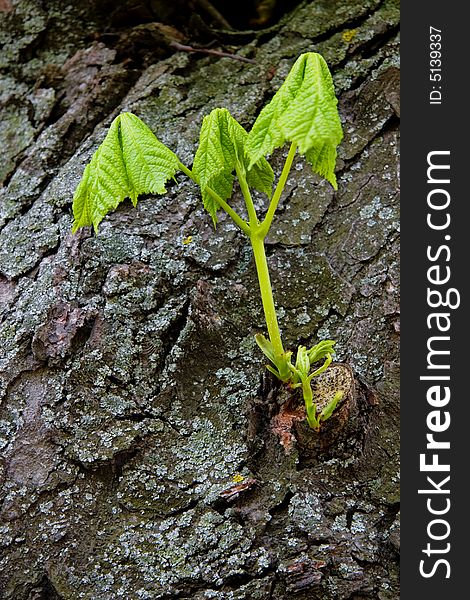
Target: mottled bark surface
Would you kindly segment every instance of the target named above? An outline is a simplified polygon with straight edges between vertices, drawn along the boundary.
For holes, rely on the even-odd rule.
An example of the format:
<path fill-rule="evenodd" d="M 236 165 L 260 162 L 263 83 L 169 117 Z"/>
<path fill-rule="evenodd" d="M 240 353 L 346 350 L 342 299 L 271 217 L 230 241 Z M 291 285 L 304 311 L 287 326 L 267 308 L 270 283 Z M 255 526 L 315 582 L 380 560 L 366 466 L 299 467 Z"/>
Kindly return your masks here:
<path fill-rule="evenodd" d="M 105 30 L 106 16 L 96 11 L 93 2 L 1 0 L 0 131 L 2 150 L 0 212 L 0 421 L 1 545 L 0 596 L 3 600 L 250 599 L 395 600 L 398 596 L 398 186 L 397 175 L 398 95 L 398 6 L 389 0 L 304 1 L 273 28 L 256 34 L 231 34 L 228 46 L 257 61 L 253 64 L 163 49 L 128 59 L 126 43 L 96 35 Z M 167 196 L 142 198 L 136 210 L 127 202 L 102 223 L 98 237 L 88 229 L 71 236 L 71 199 L 84 167 L 118 111 L 132 110 L 189 165 L 192 161 L 202 117 L 216 106 L 227 107 L 247 128 L 280 84 L 299 53 L 309 50 L 321 52 L 333 70 L 345 135 L 338 166 L 339 191 L 335 193 L 298 159 L 269 239 L 268 257 L 286 345 L 337 339 L 337 360 L 348 363 L 356 375 L 357 402 L 340 441 L 321 446 L 297 423 L 297 438 L 289 455 L 272 429 L 284 395 L 263 372 L 263 360 L 252 335 L 265 329 L 249 243 L 224 216 L 215 233 L 194 185 L 183 176 L 169 185 Z M 279 151 L 272 160 L 278 174 L 284 155 Z"/>

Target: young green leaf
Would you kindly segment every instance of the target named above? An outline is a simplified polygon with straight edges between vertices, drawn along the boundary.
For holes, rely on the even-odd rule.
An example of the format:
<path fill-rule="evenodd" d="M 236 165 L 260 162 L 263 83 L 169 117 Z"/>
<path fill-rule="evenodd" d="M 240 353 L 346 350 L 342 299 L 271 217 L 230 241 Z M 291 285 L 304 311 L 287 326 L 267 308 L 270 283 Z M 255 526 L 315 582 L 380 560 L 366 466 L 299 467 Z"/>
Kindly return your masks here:
<path fill-rule="evenodd" d="M 310 362 L 307 351 L 305 346 L 299 346 L 297 352 L 295 368 L 301 373 L 305 376 L 309 376 L 308 375 L 310 368 Z"/>
<path fill-rule="evenodd" d="M 214 109 L 208 116 L 204 117 L 201 130 L 199 146 L 194 159 L 193 172 L 201 188 L 204 206 L 211 215 L 215 225 L 217 221 L 216 213 L 219 207 L 216 202 L 207 192 L 208 186 L 224 200 L 231 198 L 234 178 L 233 172 L 238 161 L 247 171 L 247 180 L 249 185 L 270 196 L 274 177 L 272 169 L 266 159 L 262 157 L 258 160 L 248 169 L 245 149 L 245 145 L 248 135 L 244 128 L 234 119 L 226 109 Z"/>
<path fill-rule="evenodd" d="M 251 189 L 252 188 L 266 194 L 270 199 L 272 192 L 272 187 L 274 178 L 274 174 L 271 167 L 263 157 L 258 163 L 255 163 L 251 169 L 246 174 L 247 183 Z M 244 168 L 248 168 L 246 164 Z"/>
<path fill-rule="evenodd" d="M 119 137 L 119 116 L 113 122 L 104 140 L 92 157 L 91 161 L 86 167 L 79 185 L 76 190 L 73 201 L 74 224 L 72 230 L 74 232 L 81 227 L 93 224 L 96 230 L 100 222 L 105 215 L 116 208 L 118 204 L 129 195 L 129 183 L 122 155 Z"/>
<path fill-rule="evenodd" d="M 265 355 L 271 362 L 275 363 L 276 359 L 276 355 L 273 344 L 262 334 L 255 334 L 255 340 L 259 347 Z"/>
<path fill-rule="evenodd" d="M 290 376 L 291 358 L 292 352 L 286 352 L 281 355 L 277 355 L 271 341 L 266 338 L 263 334 L 256 334 L 255 337 L 256 342 L 261 350 L 270 361 L 274 364 L 276 368 L 266 364 L 266 368 L 278 378 L 282 381 L 287 382 Z"/>
<path fill-rule="evenodd" d="M 326 357 L 330 354 L 334 354 L 334 349 L 335 341 L 331 340 L 323 340 L 308 350 L 308 354 L 311 365 L 325 357 Z"/>
<path fill-rule="evenodd" d="M 319 375 L 324 372 L 331 363 L 332 361 L 332 357 L 329 353 L 327 355 L 324 362 L 322 366 L 321 366 L 309 375 L 310 379 Z"/>
<path fill-rule="evenodd" d="M 135 205 L 139 194 L 149 193 L 166 194 L 165 183 L 174 176 L 179 169 L 179 161 L 176 155 L 157 139 L 157 138 L 145 123 L 132 113 L 122 113 L 120 117 L 120 126 L 121 142 L 124 161 L 131 186 L 131 199 Z"/>
<path fill-rule="evenodd" d="M 179 167 L 176 155 L 160 142 L 146 125 L 137 117 L 130 113 L 124 113 L 115 118 L 106 137 L 94 154 L 90 162 L 85 169 L 82 179 L 75 193 L 73 203 L 74 222 L 72 232 L 81 227 L 91 225 L 97 230 L 99 224 L 106 214 L 113 210 L 128 196 L 136 206 L 138 195 L 146 193 L 165 193 L 165 182 L 174 176 Z"/>
<path fill-rule="evenodd" d="M 319 421 L 324 421 L 331 417 L 332 414 L 338 404 L 342 399 L 345 394 L 341 391 L 337 391 L 334 396 L 327 404 L 320 413 L 319 417 Z"/>
<path fill-rule="evenodd" d="M 249 167 L 287 141 L 294 142 L 298 146 L 300 154 L 305 154 L 307 161 L 311 163 L 313 170 L 326 179 L 336 188 L 336 179 L 334 173 L 336 158 L 336 148 L 342 138 L 342 132 L 332 78 L 326 63 L 321 55 L 311 52 L 301 55 L 296 61 L 286 79 L 269 104 L 264 107 L 254 124 L 247 141 L 246 152 L 250 158 Z"/>

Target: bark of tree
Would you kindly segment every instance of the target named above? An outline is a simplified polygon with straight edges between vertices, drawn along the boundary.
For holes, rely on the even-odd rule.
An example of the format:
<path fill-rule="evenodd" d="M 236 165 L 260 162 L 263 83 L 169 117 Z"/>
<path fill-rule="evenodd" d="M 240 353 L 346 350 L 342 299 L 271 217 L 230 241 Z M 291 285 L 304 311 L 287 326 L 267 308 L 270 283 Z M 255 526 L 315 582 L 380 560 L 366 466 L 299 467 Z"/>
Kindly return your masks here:
<path fill-rule="evenodd" d="M 255 60 L 254 65 L 212 56 L 180 53 L 156 45 L 132 60 L 124 55 L 135 41 L 117 47 L 94 39 L 107 20 L 92 2 L 5 0 L 0 1 L 2 56 L 0 97 L 2 150 L 0 212 L 0 519 L 0 598 L 7 600 L 209 599 L 390 600 L 398 599 L 398 471 L 399 447 L 398 358 L 398 6 L 393 0 L 302 2 L 275 27 L 256 33 L 230 34 L 231 49 Z M 337 360 L 349 363 L 356 377 L 356 405 L 339 440 L 321 443 L 299 424 L 292 450 L 286 453 L 274 428 L 284 394 L 263 372 L 263 359 L 254 342 L 254 333 L 265 329 L 249 243 L 224 216 L 215 232 L 192 182 L 179 175 L 165 196 L 142 198 L 136 210 L 127 202 L 103 222 L 97 237 L 89 229 L 71 235 L 71 199 L 84 167 L 116 114 L 125 109 L 136 113 L 188 166 L 192 161 L 202 117 L 215 107 L 227 107 L 248 129 L 300 53 L 311 49 L 324 55 L 334 74 L 345 135 L 340 151 L 336 194 L 298 159 L 268 241 L 268 258 L 284 336 L 289 347 L 326 338 L 337 340 Z M 278 174 L 284 155 L 278 151 L 272 161 Z"/>

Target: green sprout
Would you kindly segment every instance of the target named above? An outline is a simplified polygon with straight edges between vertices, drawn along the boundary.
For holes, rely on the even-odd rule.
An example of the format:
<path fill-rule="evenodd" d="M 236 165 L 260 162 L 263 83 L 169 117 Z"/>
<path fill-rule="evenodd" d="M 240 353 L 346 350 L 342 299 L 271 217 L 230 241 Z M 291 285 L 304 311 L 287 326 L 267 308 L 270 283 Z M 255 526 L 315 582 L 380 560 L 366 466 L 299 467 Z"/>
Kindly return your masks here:
<path fill-rule="evenodd" d="M 74 232 L 80 227 L 93 225 L 96 233 L 102 218 L 126 198 L 130 198 L 135 207 L 139 195 L 151 193 L 164 194 L 166 182 L 180 170 L 199 185 L 204 206 L 217 226 L 217 210 L 224 210 L 251 242 L 259 283 L 268 336 L 257 334 L 256 342 L 269 361 L 268 370 L 283 382 L 302 389 L 309 426 L 318 431 L 321 422 L 329 418 L 342 396 L 338 392 L 319 414 L 313 399 L 311 380 L 325 370 L 331 362 L 334 342 L 329 340 L 322 341 L 308 350 L 299 345 L 295 364 L 291 363 L 292 352 L 284 349 L 276 313 L 266 256 L 264 241 L 269 232 L 296 153 L 303 155 L 315 172 L 326 179 L 337 190 L 335 173 L 336 149 L 342 138 L 342 132 L 332 78 L 326 63 L 320 54 L 310 52 L 301 55 L 294 64 L 285 81 L 268 104 L 263 108 L 249 133 L 225 109 L 217 108 L 203 119 L 198 148 L 191 169 L 185 166 L 173 152 L 159 141 L 148 127 L 132 113 L 123 113 L 114 119 L 106 137 L 87 166 L 73 199 Z M 274 173 L 266 157 L 286 143 L 290 143 L 288 154 L 276 187 L 273 194 Z M 241 216 L 229 205 L 236 175 L 246 204 L 246 218 Z M 263 220 L 258 217 L 251 194 L 252 188 L 268 195 L 269 205 Z M 324 359 L 323 364 L 310 372 L 316 363 Z"/>
<path fill-rule="evenodd" d="M 306 407 L 307 421 L 310 427 L 317 431 L 320 429 L 320 423 L 330 417 L 338 403 L 343 398 L 343 391 L 338 391 L 318 415 L 316 405 L 313 401 L 313 394 L 311 386 L 311 382 L 314 377 L 319 375 L 326 370 L 332 361 L 332 355 L 334 342 L 329 340 L 321 342 L 309 350 L 304 346 L 299 346 L 295 365 L 289 364 L 291 372 L 291 388 L 301 387 Z M 311 365 L 325 357 L 323 364 L 318 368 L 310 373 Z"/>

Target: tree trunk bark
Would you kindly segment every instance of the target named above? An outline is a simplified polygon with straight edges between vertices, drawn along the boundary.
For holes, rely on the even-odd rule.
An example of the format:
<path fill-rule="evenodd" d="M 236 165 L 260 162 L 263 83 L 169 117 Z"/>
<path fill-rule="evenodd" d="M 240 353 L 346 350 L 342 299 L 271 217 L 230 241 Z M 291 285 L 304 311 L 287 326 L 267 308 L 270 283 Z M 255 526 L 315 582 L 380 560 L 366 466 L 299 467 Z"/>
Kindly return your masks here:
<path fill-rule="evenodd" d="M 213 34 L 221 49 L 253 59 L 254 63 L 176 51 L 152 33 L 152 23 L 107 37 L 104 3 L 60 1 L 4 0 L 0 2 L 2 49 L 0 136 L 2 140 L 0 215 L 0 598 L 7 600 L 224 599 L 394 600 L 398 598 L 399 505 L 398 282 L 398 4 L 392 0 L 302 2 L 271 28 L 256 32 Z M 226 107 L 247 129 L 276 90 L 300 52 L 320 51 L 333 72 L 345 137 L 339 151 L 338 193 L 314 175 L 303 159 L 297 158 L 267 242 L 268 262 L 285 345 L 290 348 L 324 339 L 337 339 L 336 361 L 348 364 L 354 375 L 354 398 L 337 435 L 315 434 L 285 408 L 302 401 L 264 374 L 263 358 L 254 341 L 255 332 L 266 332 L 249 241 L 223 215 L 215 231 L 193 183 L 181 174 L 164 195 L 141 198 L 136 209 L 127 201 L 103 221 L 96 237 L 89 228 L 71 235 L 71 200 L 85 165 L 119 111 L 134 111 L 188 166 L 192 163 L 202 117 L 216 107 Z M 272 163 L 278 177 L 286 150 L 274 153 Z M 233 205 L 242 205 L 238 191 Z"/>

